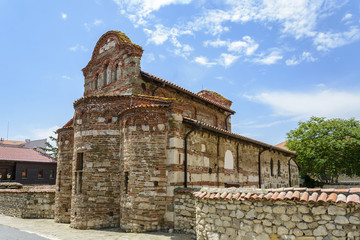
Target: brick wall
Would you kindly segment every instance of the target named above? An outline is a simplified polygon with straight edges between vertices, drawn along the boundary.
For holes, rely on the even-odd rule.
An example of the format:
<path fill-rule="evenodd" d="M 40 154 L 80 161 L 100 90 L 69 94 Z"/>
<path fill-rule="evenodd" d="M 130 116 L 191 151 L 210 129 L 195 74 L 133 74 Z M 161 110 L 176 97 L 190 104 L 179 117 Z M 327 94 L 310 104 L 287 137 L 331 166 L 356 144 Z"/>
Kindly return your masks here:
<path fill-rule="evenodd" d="M 73 154 L 74 136 L 74 132 L 72 127 L 68 128 L 65 128 L 58 131 L 58 158 L 56 182 L 55 213 L 55 221 L 62 223 L 70 223 L 71 201 L 72 179 L 72 168 Z"/>

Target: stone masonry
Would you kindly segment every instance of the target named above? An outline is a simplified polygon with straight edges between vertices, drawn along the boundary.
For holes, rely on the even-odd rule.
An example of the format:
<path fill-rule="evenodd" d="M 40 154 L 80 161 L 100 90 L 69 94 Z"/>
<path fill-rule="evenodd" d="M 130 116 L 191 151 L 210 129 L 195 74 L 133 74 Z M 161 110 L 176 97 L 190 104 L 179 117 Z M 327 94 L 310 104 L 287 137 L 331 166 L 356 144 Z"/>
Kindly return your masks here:
<path fill-rule="evenodd" d="M 141 70 L 140 63 L 143 49 L 131 41 L 125 34 L 117 31 L 109 31 L 102 36 L 96 44 L 90 61 L 83 70 L 84 78 L 84 96 L 74 103 L 74 117 L 58 131 L 59 156 L 55 203 L 55 218 L 57 222 L 70 223 L 71 227 L 82 229 L 113 227 L 119 227 L 124 230 L 137 232 L 164 229 L 174 229 L 175 216 L 174 211 L 174 189 L 179 187 L 226 186 L 283 187 L 298 185 L 298 168 L 294 160 L 295 153 L 236 134 L 231 132 L 231 115 L 236 113 L 230 109 L 232 102 L 217 93 L 206 90 L 195 93 Z"/>

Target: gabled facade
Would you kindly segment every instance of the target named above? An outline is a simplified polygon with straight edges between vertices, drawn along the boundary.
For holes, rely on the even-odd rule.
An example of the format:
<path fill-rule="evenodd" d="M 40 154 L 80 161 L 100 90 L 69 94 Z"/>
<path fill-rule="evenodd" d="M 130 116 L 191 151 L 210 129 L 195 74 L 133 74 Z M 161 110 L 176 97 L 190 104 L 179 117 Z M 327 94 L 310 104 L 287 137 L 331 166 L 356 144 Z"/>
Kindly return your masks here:
<path fill-rule="evenodd" d="M 83 70 L 85 80 L 83 97 L 74 103 L 74 117 L 62 128 L 58 130 L 58 144 L 59 148 L 55 221 L 70 223 L 72 227 L 85 229 L 90 228 L 119 227 L 127 231 L 151 231 L 161 229 L 172 229 L 174 225 L 174 189 L 178 187 L 224 186 L 254 186 L 267 187 L 294 186 L 298 185 L 298 172 L 293 153 L 231 132 L 231 115 L 236 113 L 230 109 L 232 102 L 212 91 L 204 90 L 198 93 L 194 93 L 172 83 L 142 71 L 140 65 L 143 49 L 130 41 L 126 35 L 117 31 L 111 31 L 104 34 L 96 44 L 91 60 Z"/>

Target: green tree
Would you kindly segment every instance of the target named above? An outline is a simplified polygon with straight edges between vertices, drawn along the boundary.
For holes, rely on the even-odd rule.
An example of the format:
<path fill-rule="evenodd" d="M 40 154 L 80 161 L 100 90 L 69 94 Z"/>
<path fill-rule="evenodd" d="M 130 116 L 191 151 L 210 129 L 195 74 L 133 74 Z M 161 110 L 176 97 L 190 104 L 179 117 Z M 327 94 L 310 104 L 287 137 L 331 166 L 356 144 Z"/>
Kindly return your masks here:
<path fill-rule="evenodd" d="M 54 146 L 50 143 L 47 141 L 45 143 L 46 147 L 42 148 L 41 146 L 41 149 L 45 151 L 45 153 L 51 157 L 55 160 L 57 161 L 58 157 L 58 147 L 56 145 Z M 56 143 L 57 141 L 57 139 L 53 136 L 49 136 L 49 139 L 54 142 Z M 54 132 L 55 134 L 57 133 L 55 132 Z"/>
<path fill-rule="evenodd" d="M 345 174 L 351 176 L 356 175 L 360 175 L 360 122 L 353 118 L 348 120 L 342 119 L 328 119 L 317 117 L 312 117 L 307 122 L 298 122 L 298 128 L 287 133 L 287 142 L 286 146 L 291 150 L 297 153 L 297 160 L 303 171 L 323 182 L 337 182 L 340 174 Z"/>

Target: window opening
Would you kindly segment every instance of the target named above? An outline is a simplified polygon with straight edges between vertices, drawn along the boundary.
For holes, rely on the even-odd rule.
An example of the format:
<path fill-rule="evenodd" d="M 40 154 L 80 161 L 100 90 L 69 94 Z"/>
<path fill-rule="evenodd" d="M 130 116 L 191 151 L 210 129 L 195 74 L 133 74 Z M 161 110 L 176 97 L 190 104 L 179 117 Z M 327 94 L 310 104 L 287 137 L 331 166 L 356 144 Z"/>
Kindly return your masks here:
<path fill-rule="evenodd" d="M 124 183 L 125 189 L 125 194 L 128 194 L 128 190 L 129 176 L 129 172 L 125 172 L 125 185 Z"/>
<path fill-rule="evenodd" d="M 281 174 L 281 169 L 280 162 L 278 159 L 278 176 L 282 175 Z"/>
<path fill-rule="evenodd" d="M 270 162 L 270 171 L 272 177 L 273 175 L 273 159 L 271 159 Z"/>
<path fill-rule="evenodd" d="M 54 179 L 55 175 L 55 170 L 54 169 L 50 169 L 50 173 L 49 177 L 50 179 Z"/>
<path fill-rule="evenodd" d="M 43 169 L 39 169 L 38 174 L 38 179 L 42 179 L 44 175 L 44 170 Z"/>
<path fill-rule="evenodd" d="M 77 194 L 81 194 L 82 192 L 82 179 L 83 173 L 84 157 L 84 153 L 80 152 L 82 153 L 77 153 L 76 165 L 75 178 L 75 193 Z"/>
<path fill-rule="evenodd" d="M 25 179 L 27 178 L 27 168 L 26 168 L 22 170 L 22 178 Z"/>

